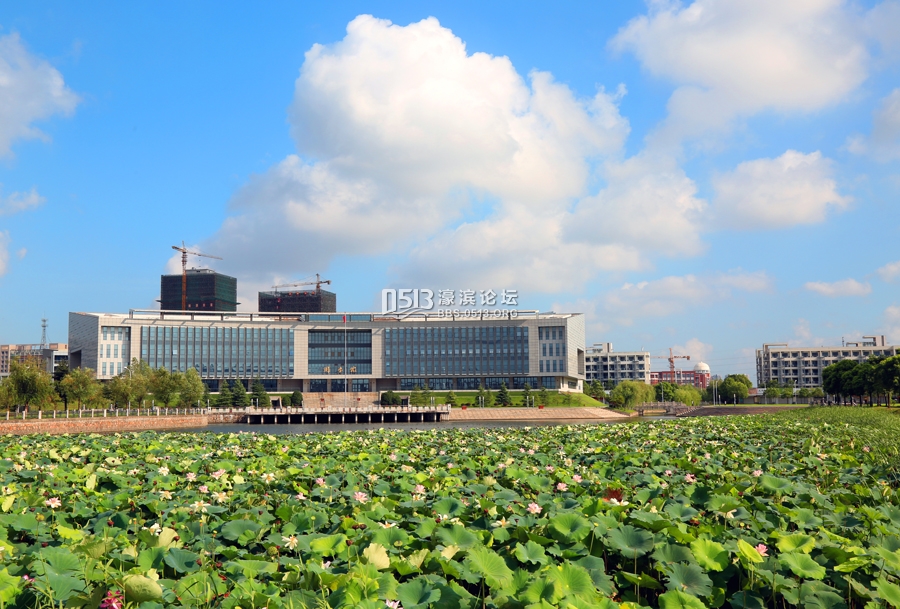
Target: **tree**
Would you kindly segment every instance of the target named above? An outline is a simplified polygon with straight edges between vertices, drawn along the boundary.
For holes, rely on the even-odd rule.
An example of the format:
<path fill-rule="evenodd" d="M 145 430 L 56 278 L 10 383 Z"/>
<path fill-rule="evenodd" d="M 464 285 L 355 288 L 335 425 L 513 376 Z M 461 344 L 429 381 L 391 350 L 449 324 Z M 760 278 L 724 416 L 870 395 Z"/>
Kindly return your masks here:
<path fill-rule="evenodd" d="M 885 358 L 878 364 L 878 374 L 880 378 L 880 382 L 887 394 L 888 398 L 888 405 L 892 406 L 893 394 L 900 390 L 900 355 Z"/>
<path fill-rule="evenodd" d="M 282 396 L 282 405 L 286 407 L 290 407 L 294 405 L 293 404 L 292 394 L 289 394 Z"/>
<path fill-rule="evenodd" d="M 599 401 L 606 399 L 607 395 L 606 391 L 600 381 L 595 379 L 587 385 L 587 392 L 590 397 Z"/>
<path fill-rule="evenodd" d="M 794 381 L 788 378 L 782 385 L 780 393 L 782 398 L 788 399 L 792 399 L 794 396 Z"/>
<path fill-rule="evenodd" d="M 822 374 L 823 381 L 822 385 L 825 392 L 828 394 L 841 397 L 842 402 L 847 395 L 854 395 L 848 391 L 848 384 L 849 376 L 858 363 L 852 360 L 842 360 L 824 368 Z"/>
<path fill-rule="evenodd" d="M 42 369 L 40 362 L 27 359 L 22 361 L 16 360 L 10 362 L 10 373 L 6 382 L 12 384 L 9 389 L 15 397 L 17 402 L 28 408 L 35 403 L 41 403 L 50 399 L 54 392 L 52 376 Z"/>
<path fill-rule="evenodd" d="M 699 405 L 702 399 L 701 391 L 692 385 L 683 385 L 677 387 L 673 396 L 673 401 L 681 403 L 690 406 Z"/>
<path fill-rule="evenodd" d="M 232 407 L 234 399 L 228 380 L 221 380 L 219 386 L 219 392 L 216 400 L 215 405 L 219 407 Z"/>
<path fill-rule="evenodd" d="M 749 389 L 752 385 L 746 375 L 741 374 L 739 375 L 727 375 L 719 388 L 719 393 L 724 403 L 736 403 L 737 400 L 742 400 L 748 397 L 749 393 Z"/>
<path fill-rule="evenodd" d="M 120 374 L 112 379 L 103 386 L 103 396 L 118 406 L 125 406 L 129 404 L 130 390 L 127 379 Z"/>
<path fill-rule="evenodd" d="M 203 394 L 201 399 L 203 406 L 211 406 L 211 395 L 208 384 L 203 383 Z"/>
<path fill-rule="evenodd" d="M 69 373 L 60 383 L 61 388 L 68 401 L 73 401 L 77 403 L 80 409 L 84 403 L 92 401 L 99 393 L 100 389 L 98 384 L 95 379 L 95 374 L 93 370 L 86 368 L 76 368 Z"/>
<path fill-rule="evenodd" d="M 432 392 L 430 386 L 426 383 L 422 391 L 422 405 L 430 405 L 432 398 Z"/>
<path fill-rule="evenodd" d="M 538 400 L 538 404 L 543 406 L 547 406 L 551 405 L 551 398 L 549 392 L 546 387 L 541 387 L 537 394 Z"/>
<path fill-rule="evenodd" d="M 122 372 L 121 376 L 127 380 L 128 394 L 128 401 L 135 405 L 140 406 L 146 398 L 149 391 L 150 383 L 154 373 L 147 362 L 133 358 L 128 367 Z"/>
<path fill-rule="evenodd" d="M 501 406 L 512 406 L 512 400 L 510 395 L 505 383 L 502 383 L 499 391 L 497 397 L 497 403 Z"/>
<path fill-rule="evenodd" d="M 675 393 L 679 386 L 674 383 L 664 381 L 657 384 L 655 387 L 656 400 L 664 402 L 669 401 L 674 401 L 675 397 Z"/>
<path fill-rule="evenodd" d="M 424 404 L 424 399 L 425 399 L 420 386 L 416 385 L 411 392 L 409 398 L 409 406 L 420 406 Z"/>
<path fill-rule="evenodd" d="M 449 391 L 446 397 L 446 404 L 451 406 L 452 407 L 456 406 L 457 404 L 457 399 L 455 394 L 453 390 Z"/>
<path fill-rule="evenodd" d="M 251 400 L 242 381 L 238 379 L 233 382 L 231 387 L 232 399 L 232 404 L 234 407 L 243 408 L 250 406 Z"/>
<path fill-rule="evenodd" d="M 401 405 L 401 397 L 392 390 L 388 390 L 382 394 L 381 399 L 381 404 L 384 406 Z"/>
<path fill-rule="evenodd" d="M 261 379 L 257 377 L 252 384 L 252 396 L 258 407 L 267 407 L 271 406 L 271 401 L 269 396 L 265 389 Z"/>
<path fill-rule="evenodd" d="M 182 407 L 197 407 L 204 394 L 204 390 L 205 386 L 198 372 L 195 368 L 191 367 L 182 375 L 180 375 L 179 391 L 180 403 Z"/>
<path fill-rule="evenodd" d="M 166 368 L 162 367 L 154 371 L 150 380 L 149 387 L 155 399 L 162 406 L 168 406 L 178 392 L 180 385 L 180 373 L 170 373 Z"/>
<path fill-rule="evenodd" d="M 522 406 L 530 406 L 531 396 L 532 391 L 530 385 L 527 383 L 525 383 L 523 388 L 522 395 Z"/>
<path fill-rule="evenodd" d="M 618 383 L 610 394 L 610 399 L 617 404 L 629 409 L 641 403 L 653 401 L 655 397 L 655 388 L 642 382 L 627 380 Z"/>
<path fill-rule="evenodd" d="M 291 399 L 292 405 L 298 407 L 302 407 L 303 403 L 303 394 L 299 390 L 295 390 L 291 395 Z"/>

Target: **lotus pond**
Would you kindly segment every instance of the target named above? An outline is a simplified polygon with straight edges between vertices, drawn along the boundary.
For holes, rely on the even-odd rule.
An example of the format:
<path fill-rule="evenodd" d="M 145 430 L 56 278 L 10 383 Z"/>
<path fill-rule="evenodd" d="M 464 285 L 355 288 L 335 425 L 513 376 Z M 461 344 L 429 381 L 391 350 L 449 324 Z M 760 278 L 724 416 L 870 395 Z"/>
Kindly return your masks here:
<path fill-rule="evenodd" d="M 0 607 L 208 607 L 522 608 L 655 607 L 855 607 L 900 606 L 900 417 L 886 412 L 819 409 L 766 416 L 686 419 L 626 425 L 397 431 L 383 430 L 302 435 L 154 433 L 0 438 Z"/>

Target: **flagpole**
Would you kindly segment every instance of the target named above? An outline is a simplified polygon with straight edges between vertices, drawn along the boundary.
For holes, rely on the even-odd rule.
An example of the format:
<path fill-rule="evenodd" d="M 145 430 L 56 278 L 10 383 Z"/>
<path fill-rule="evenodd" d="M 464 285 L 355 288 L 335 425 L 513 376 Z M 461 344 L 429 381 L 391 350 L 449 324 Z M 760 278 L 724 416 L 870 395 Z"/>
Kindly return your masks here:
<path fill-rule="evenodd" d="M 344 370 L 345 390 L 344 405 L 345 409 L 347 406 L 347 394 L 348 390 L 347 381 L 348 383 L 347 363 L 348 359 L 347 355 L 347 318 L 345 313 L 343 317 L 344 327 L 344 357 L 345 361 Z"/>

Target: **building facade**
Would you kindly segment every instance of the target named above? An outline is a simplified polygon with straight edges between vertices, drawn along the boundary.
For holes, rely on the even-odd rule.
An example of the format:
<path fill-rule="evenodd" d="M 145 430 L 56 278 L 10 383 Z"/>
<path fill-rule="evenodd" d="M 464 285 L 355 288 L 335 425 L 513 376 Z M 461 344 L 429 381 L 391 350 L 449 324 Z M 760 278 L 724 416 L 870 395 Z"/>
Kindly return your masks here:
<path fill-rule="evenodd" d="M 127 314 L 69 313 L 70 366 L 94 369 L 99 380 L 109 379 L 123 372 L 134 357 L 154 367 L 183 372 L 194 367 L 215 392 L 221 379 L 261 379 L 269 390 L 315 392 L 410 390 L 417 386 L 441 390 L 499 389 L 503 384 L 512 389 L 547 387 L 568 391 L 582 391 L 584 378 L 584 316 L 580 314 L 543 314 L 519 311 L 516 317 L 486 315 L 482 318 L 426 316 L 395 317 L 369 313 L 322 314 L 218 313 L 155 311 L 132 311 Z"/>
<path fill-rule="evenodd" d="M 827 366 L 846 359 L 862 362 L 873 356 L 892 356 L 898 354 L 898 347 L 887 345 L 883 335 L 862 337 L 861 341 L 847 342 L 840 346 L 826 347 L 792 347 L 785 343 L 764 344 L 762 349 L 756 350 L 757 382 L 758 387 L 765 387 L 769 381 L 775 380 L 783 385 L 791 383 L 797 388 L 821 387 L 822 383 L 822 372 Z"/>
<path fill-rule="evenodd" d="M 60 363 L 68 362 L 68 345 L 61 343 L 50 343 L 46 345 L 24 344 L 0 345 L 0 377 L 5 377 L 9 375 L 11 362 L 16 359 L 32 359 L 40 361 L 43 369 L 51 375 Z"/>
<path fill-rule="evenodd" d="M 263 312 L 336 312 L 336 294 L 326 290 L 295 291 L 274 291 L 258 293 L 258 311 Z"/>
<path fill-rule="evenodd" d="M 690 385 L 702 390 L 707 388 L 711 379 L 711 372 L 709 366 L 703 362 L 699 362 L 692 370 L 682 370 L 678 369 L 672 370 L 655 371 L 650 373 L 650 381 L 652 385 L 656 385 L 662 382 L 672 383 L 678 385 Z"/>
<path fill-rule="evenodd" d="M 585 351 L 585 377 L 588 382 L 597 380 L 606 386 L 613 386 L 624 380 L 629 380 L 641 382 L 648 384 L 651 382 L 650 369 L 650 352 L 614 352 L 612 343 L 596 343 Z"/>
<path fill-rule="evenodd" d="M 214 311 L 235 312 L 237 307 L 237 282 L 236 278 L 221 274 L 209 269 L 187 269 L 185 278 L 186 286 L 186 311 Z M 161 293 L 160 301 L 162 310 L 182 311 L 182 284 L 183 278 L 181 274 L 161 276 Z"/>

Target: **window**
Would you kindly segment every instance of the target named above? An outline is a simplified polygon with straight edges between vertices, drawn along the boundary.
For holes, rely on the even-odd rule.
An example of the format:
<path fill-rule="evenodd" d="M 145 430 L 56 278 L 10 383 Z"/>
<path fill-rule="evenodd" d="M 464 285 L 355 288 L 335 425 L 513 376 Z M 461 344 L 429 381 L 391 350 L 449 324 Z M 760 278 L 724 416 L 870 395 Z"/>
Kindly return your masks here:
<path fill-rule="evenodd" d="M 110 358 L 111 356 L 111 345 L 107 344 L 106 347 L 106 358 Z"/>
<path fill-rule="evenodd" d="M 108 328 L 104 326 L 103 328 L 102 326 L 102 337 L 104 341 L 107 340 L 108 340 L 108 333 L 107 335 Z"/>
<path fill-rule="evenodd" d="M 122 364 L 123 363 L 119 362 L 117 364 L 117 374 L 121 374 L 122 372 Z"/>
<path fill-rule="evenodd" d="M 544 371 L 544 360 L 540 360 L 540 364 L 539 369 L 540 367 L 540 372 L 543 373 Z"/>
<path fill-rule="evenodd" d="M 118 358 L 119 356 L 119 346 L 120 345 L 116 344 L 114 346 L 114 358 Z M 123 352 L 124 354 L 124 350 L 123 348 Z"/>
<path fill-rule="evenodd" d="M 102 364 L 102 374 L 105 375 L 107 374 L 107 364 L 108 363 L 104 362 Z"/>
<path fill-rule="evenodd" d="M 552 360 L 553 363 L 552 364 L 553 372 L 557 372 L 557 360 Z"/>

